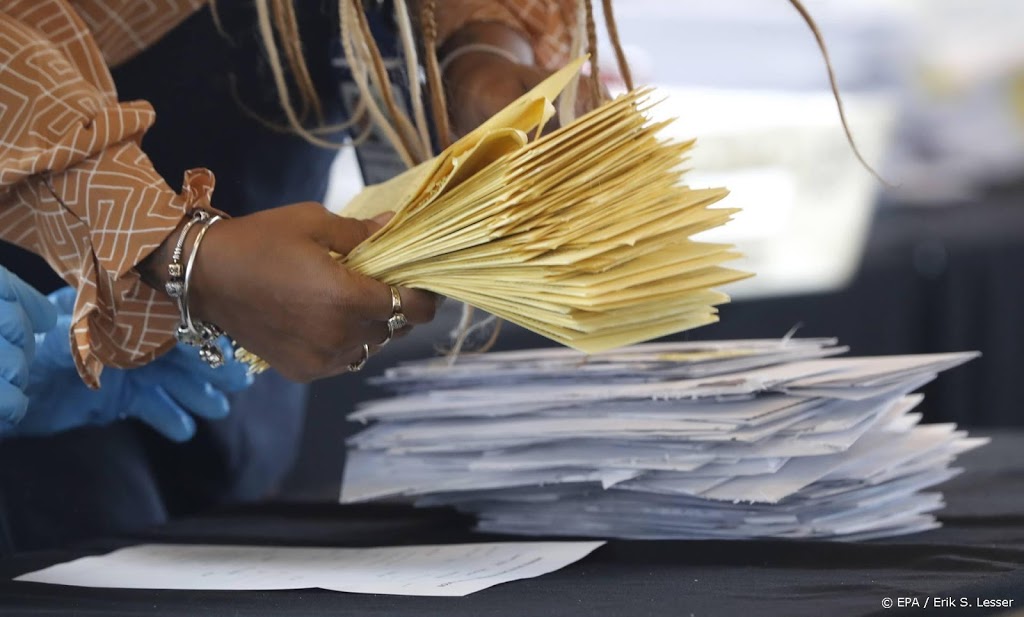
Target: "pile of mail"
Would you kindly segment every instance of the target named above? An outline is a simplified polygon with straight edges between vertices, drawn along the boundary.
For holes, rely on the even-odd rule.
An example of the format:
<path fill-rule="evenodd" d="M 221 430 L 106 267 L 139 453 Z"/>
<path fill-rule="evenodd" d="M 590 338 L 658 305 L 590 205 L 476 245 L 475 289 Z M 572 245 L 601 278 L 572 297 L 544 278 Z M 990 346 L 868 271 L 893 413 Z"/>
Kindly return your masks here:
<path fill-rule="evenodd" d="M 950 465 L 957 455 L 984 443 L 947 424 L 922 425 L 914 409 L 923 397 L 912 393 L 944 371 L 974 358 L 976 353 L 875 357 L 836 357 L 847 350 L 829 338 L 645 344 L 590 356 L 568 349 L 530 350 L 462 356 L 453 365 L 441 360 L 414 362 L 390 370 L 380 379 L 396 396 L 363 404 L 351 419 L 376 423 L 351 438 L 341 501 L 409 500 L 420 506 L 452 506 L 477 516 L 479 530 L 512 534 L 637 538 L 751 538 L 758 537 L 864 539 L 911 533 L 939 526 L 933 514 L 943 506 L 942 494 L 924 491 L 958 474 Z"/>

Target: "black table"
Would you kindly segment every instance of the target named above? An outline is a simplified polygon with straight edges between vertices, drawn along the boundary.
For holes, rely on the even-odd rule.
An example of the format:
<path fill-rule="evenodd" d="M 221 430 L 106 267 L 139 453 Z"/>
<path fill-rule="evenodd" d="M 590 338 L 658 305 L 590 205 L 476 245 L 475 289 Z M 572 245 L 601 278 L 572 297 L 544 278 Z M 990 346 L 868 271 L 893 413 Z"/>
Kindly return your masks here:
<path fill-rule="evenodd" d="M 429 511 L 387 506 L 342 507 L 331 504 L 280 504 L 238 509 L 174 523 L 131 538 L 95 542 L 75 550 L 25 554 L 0 562 L 0 615 L 177 615 L 226 617 L 350 615 L 443 616 L 631 615 L 700 616 L 735 615 L 840 617 L 850 615 L 920 613 L 921 608 L 883 610 L 883 599 L 942 597 L 1013 601 L 1014 610 L 1024 608 L 1024 432 L 999 432 L 990 446 L 966 455 L 961 462 L 969 471 L 945 485 L 949 506 L 942 516 L 945 528 L 913 536 L 859 544 L 791 541 L 610 542 L 587 558 L 560 571 L 539 578 L 500 585 L 463 598 L 424 598 L 344 594 L 319 590 L 259 592 L 202 592 L 87 589 L 12 582 L 11 577 L 62 561 L 143 541 L 341 546 L 364 546 L 485 541 L 504 538 L 469 533 L 470 520 L 445 510 Z M 1006 609 L 929 609 L 927 614 L 1002 614 Z"/>

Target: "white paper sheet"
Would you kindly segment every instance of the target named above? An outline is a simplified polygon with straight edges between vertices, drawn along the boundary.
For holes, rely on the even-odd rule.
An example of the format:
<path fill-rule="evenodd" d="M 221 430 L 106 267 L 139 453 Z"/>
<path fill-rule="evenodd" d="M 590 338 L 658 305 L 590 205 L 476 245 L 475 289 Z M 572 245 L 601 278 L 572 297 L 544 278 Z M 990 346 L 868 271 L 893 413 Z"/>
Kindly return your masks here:
<path fill-rule="evenodd" d="M 945 370 L 974 358 L 974 353 L 859 358 L 837 357 L 833 340 L 654 343 L 589 357 L 566 350 L 530 350 L 463 357 L 452 367 L 432 362 L 408 363 L 378 381 L 398 396 L 365 403 L 351 418 L 375 423 L 349 440 L 350 450 L 341 501 L 406 499 L 422 506 L 451 506 L 477 517 L 479 529 L 535 536 L 565 535 L 604 538 L 803 538 L 880 537 L 931 528 L 942 496 L 920 492 L 957 473 L 950 466 L 957 455 L 979 445 L 951 426 L 919 426 L 921 414 L 912 412 L 922 396 L 910 394 Z"/>
<path fill-rule="evenodd" d="M 605 542 L 521 542 L 367 548 L 323 548 L 219 545 L 141 545 L 121 549 L 105 555 L 83 558 L 20 576 L 14 580 L 86 587 L 113 588 L 204 590 L 271 590 L 319 588 L 343 592 L 425 596 L 464 596 L 501 583 L 543 575 L 580 560 Z"/>

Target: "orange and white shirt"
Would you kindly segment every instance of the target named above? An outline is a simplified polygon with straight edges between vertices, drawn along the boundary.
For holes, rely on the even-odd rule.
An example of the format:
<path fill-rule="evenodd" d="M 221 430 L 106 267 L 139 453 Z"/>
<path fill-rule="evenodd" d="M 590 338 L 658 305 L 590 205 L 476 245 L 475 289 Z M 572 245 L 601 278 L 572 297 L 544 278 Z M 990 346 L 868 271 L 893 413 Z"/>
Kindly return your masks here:
<path fill-rule="evenodd" d="M 170 297 L 142 283 L 134 267 L 164 241 L 193 207 L 208 207 L 215 181 L 211 172 L 201 168 L 186 173 L 180 193 L 172 190 L 155 170 L 141 146 L 144 134 L 154 124 L 156 112 L 146 101 L 119 102 L 110 69 L 140 53 L 206 4 L 206 0 L 0 0 L 0 238 L 40 254 L 78 293 L 73 316 L 72 347 L 79 372 L 88 385 L 97 386 L 103 366 L 128 367 L 143 365 L 172 347 L 178 316 Z M 532 40 L 539 65 L 553 67 L 566 60 L 575 0 L 438 0 L 437 11 L 439 43 L 466 23 L 497 20 L 522 32 Z"/>

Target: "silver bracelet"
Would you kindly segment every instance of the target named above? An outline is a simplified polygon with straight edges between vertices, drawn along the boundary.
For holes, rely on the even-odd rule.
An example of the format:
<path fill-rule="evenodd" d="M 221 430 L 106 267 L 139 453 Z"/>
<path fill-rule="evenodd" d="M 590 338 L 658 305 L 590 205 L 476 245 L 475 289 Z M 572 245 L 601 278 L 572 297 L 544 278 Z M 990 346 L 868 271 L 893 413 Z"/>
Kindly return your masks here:
<path fill-rule="evenodd" d="M 168 295 L 177 301 L 180 313 L 185 314 L 180 300 L 184 287 L 184 267 L 181 261 L 183 247 L 190 229 L 197 223 L 207 219 L 211 215 L 203 210 L 196 210 L 182 228 L 172 253 L 171 261 L 168 265 L 168 280 L 165 285 L 165 289 Z"/>
<path fill-rule="evenodd" d="M 217 342 L 218 338 L 223 335 L 223 331 L 214 324 L 192 319 L 189 306 L 189 291 L 194 265 L 204 237 L 212 225 L 223 218 L 219 216 L 212 216 L 208 220 L 203 219 L 203 225 L 193 242 L 192 250 L 184 270 L 179 305 L 181 312 L 181 321 L 176 332 L 179 341 L 199 348 L 199 357 L 214 369 L 224 365 L 224 355 Z"/>
<path fill-rule="evenodd" d="M 439 71 L 443 74 L 446 70 L 454 61 L 463 56 L 472 53 L 486 53 L 499 56 L 516 64 L 522 64 L 518 56 L 512 52 L 499 46 L 483 43 L 470 43 L 458 47 L 446 55 L 439 63 Z"/>

